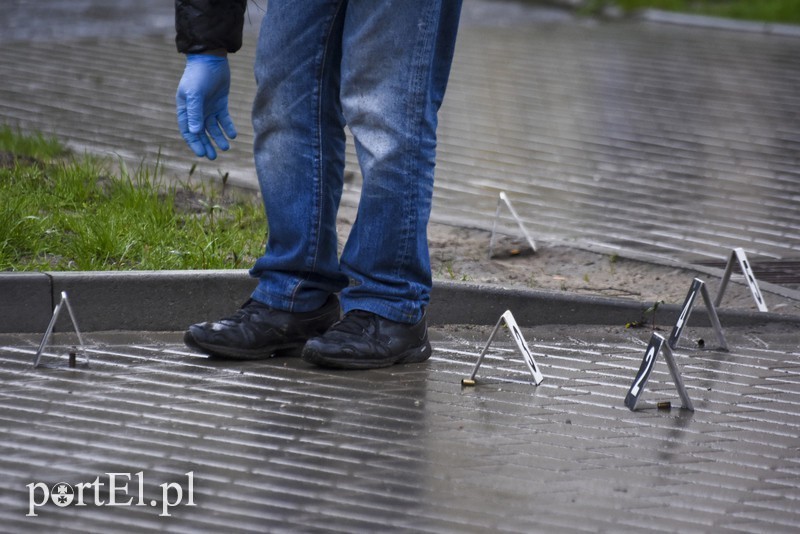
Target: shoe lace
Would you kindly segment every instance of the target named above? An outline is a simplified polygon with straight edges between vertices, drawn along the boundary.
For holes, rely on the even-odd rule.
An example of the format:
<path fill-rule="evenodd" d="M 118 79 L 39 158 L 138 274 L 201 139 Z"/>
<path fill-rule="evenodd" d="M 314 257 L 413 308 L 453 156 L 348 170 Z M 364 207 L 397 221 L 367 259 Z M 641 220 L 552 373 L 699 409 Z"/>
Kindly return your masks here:
<path fill-rule="evenodd" d="M 342 319 L 333 325 L 330 329 L 344 333 L 351 334 L 360 334 L 366 330 L 374 319 L 375 315 L 369 312 L 361 310 L 353 310 L 345 314 L 345 315 Z"/>

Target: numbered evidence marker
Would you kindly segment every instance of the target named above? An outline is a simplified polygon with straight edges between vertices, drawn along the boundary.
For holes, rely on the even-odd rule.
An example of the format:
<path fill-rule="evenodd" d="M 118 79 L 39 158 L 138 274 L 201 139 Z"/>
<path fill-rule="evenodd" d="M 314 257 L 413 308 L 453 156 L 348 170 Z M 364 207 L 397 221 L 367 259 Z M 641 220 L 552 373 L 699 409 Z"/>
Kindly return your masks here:
<path fill-rule="evenodd" d="M 738 261 L 741 270 L 744 275 L 747 284 L 760 312 L 767 312 L 768 310 L 761 293 L 757 282 L 746 256 L 745 251 L 741 248 L 735 248 L 732 252 L 725 269 L 715 301 L 715 306 L 719 307 L 728 283 L 731 277 L 734 261 Z"/>
<path fill-rule="evenodd" d="M 523 235 L 530 246 L 533 252 L 537 251 L 536 245 L 534 240 L 527 230 L 523 223 L 523 222 L 512 205 L 505 192 L 500 192 L 495 215 L 490 239 L 489 250 L 489 258 L 493 258 L 493 251 L 496 238 L 496 230 L 497 224 L 500 214 L 502 204 L 504 202 Z"/>
<path fill-rule="evenodd" d="M 34 357 L 33 366 L 35 368 L 39 366 L 41 357 L 46 346 L 51 336 L 57 320 L 62 308 L 66 307 L 74 329 L 79 341 L 81 352 L 86 356 L 86 365 L 89 365 L 89 357 L 84 348 L 83 340 L 76 321 L 75 316 L 70 305 L 66 292 L 61 292 L 61 299 L 55 308 L 50 322 L 48 326 L 38 349 Z"/>
<path fill-rule="evenodd" d="M 692 283 L 682 307 L 681 312 L 668 340 L 668 346 L 672 349 L 676 348 L 684 328 L 688 322 L 690 316 L 698 293 L 702 295 L 710 321 L 717 337 L 721 350 L 728 350 L 727 344 L 722 329 L 714 304 L 713 305 L 706 286 L 702 280 L 695 278 Z"/>
<path fill-rule="evenodd" d="M 470 377 L 462 380 L 462 385 L 467 386 L 474 386 L 476 383 L 475 378 L 478 370 L 483 361 L 484 357 L 497 334 L 503 321 L 507 325 L 517 347 L 534 379 L 534 384 L 538 386 L 543 380 L 543 376 L 510 310 L 506 310 L 501 316 L 493 330 L 484 348 L 480 354 Z"/>
<path fill-rule="evenodd" d="M 681 378 L 680 373 L 672 352 L 668 344 L 663 337 L 654 332 L 647 347 L 644 358 L 635 378 L 625 398 L 624 403 L 631 411 L 635 411 L 638 402 L 643 392 L 655 364 L 659 352 L 663 352 L 672 378 L 682 402 L 682 407 L 692 411 L 694 411 L 693 405 L 689 397 Z"/>

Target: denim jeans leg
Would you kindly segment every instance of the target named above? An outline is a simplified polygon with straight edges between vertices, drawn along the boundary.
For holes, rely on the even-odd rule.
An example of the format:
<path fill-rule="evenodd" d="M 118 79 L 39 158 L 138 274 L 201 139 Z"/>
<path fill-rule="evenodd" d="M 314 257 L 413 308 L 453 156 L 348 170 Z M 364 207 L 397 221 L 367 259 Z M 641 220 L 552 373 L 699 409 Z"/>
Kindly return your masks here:
<path fill-rule="evenodd" d="M 340 291 L 348 282 L 347 276 L 340 270 L 337 256 L 336 215 L 342 190 L 345 142 L 344 125 L 339 94 L 342 28 L 346 10 L 346 0 L 269 0 L 259 36 L 255 67 L 257 89 L 252 115 L 255 137 L 254 146 L 255 162 L 269 226 L 269 236 L 265 255 L 255 263 L 250 274 L 260 280 L 252 298 L 277 309 L 296 312 L 311 311 L 321 306 L 331 293 Z"/>
<path fill-rule="evenodd" d="M 363 178 L 363 187 L 356 220 L 342 254 L 341 268 L 352 280 L 341 296 L 343 310 L 363 309 L 395 321 L 413 323 L 420 319 L 428 303 L 432 281 L 427 239 L 427 228 L 433 191 L 437 114 L 444 95 L 453 53 L 461 5 L 461 0 L 349 0 L 343 30 L 341 80 L 341 101 L 344 117 L 353 135 Z"/>

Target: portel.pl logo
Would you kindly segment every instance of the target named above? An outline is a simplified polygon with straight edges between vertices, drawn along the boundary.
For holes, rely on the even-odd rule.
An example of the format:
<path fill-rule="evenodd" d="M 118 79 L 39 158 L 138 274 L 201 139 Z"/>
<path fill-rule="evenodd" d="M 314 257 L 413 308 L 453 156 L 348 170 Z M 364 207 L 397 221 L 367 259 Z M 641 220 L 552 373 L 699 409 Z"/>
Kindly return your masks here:
<path fill-rule="evenodd" d="M 186 472 L 186 492 L 179 482 L 171 482 L 160 484 L 161 492 L 161 500 L 153 499 L 146 501 L 144 497 L 144 471 L 135 473 L 105 473 L 104 482 L 99 475 L 93 482 L 83 482 L 72 485 L 65 482 L 59 482 L 51 485 L 41 482 L 28 483 L 29 507 L 26 517 L 38 517 L 37 508 L 51 503 L 58 507 L 79 506 L 141 506 L 160 507 L 160 517 L 170 517 L 170 508 L 180 505 L 194 507 L 194 471 Z"/>

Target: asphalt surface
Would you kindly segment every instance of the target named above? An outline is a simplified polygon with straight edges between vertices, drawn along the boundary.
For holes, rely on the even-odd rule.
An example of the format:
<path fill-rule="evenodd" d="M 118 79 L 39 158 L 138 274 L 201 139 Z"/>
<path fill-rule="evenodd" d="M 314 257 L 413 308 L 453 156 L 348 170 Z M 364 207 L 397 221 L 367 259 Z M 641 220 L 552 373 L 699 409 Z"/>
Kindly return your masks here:
<path fill-rule="evenodd" d="M 178 323 L 188 322 L 175 309 L 203 320 L 240 300 L 248 281 L 239 273 L 195 273 L 195 286 L 187 273 L 0 275 L 0 319 L 27 322 L 27 328 L 0 334 L 0 531 L 161 532 L 796 532 L 800 525 L 800 414 L 799 318 L 719 310 L 729 351 L 719 351 L 702 305 L 692 313 L 674 356 L 695 411 L 684 410 L 662 353 L 652 356 L 653 371 L 636 412 L 622 403 L 643 362 L 653 327 L 625 328 L 624 322 L 641 316 L 643 303 L 440 283 L 431 361 L 424 364 L 355 373 L 325 372 L 293 359 L 230 363 L 212 360 L 184 348 L 179 332 L 163 331 L 165 311 Z M 442 114 L 434 220 L 490 229 L 500 191 L 506 191 L 536 239 L 598 249 L 667 264 L 720 268 L 733 247 L 744 247 L 756 270 L 793 295 L 800 242 L 798 39 L 789 32 L 654 23 L 641 20 L 587 21 L 558 10 L 538 10 L 515 3 L 467 1 L 450 87 Z M 171 99 L 182 65 L 171 44 L 171 7 L 167 1 L 12 1 L 0 11 L 0 117 L 9 124 L 60 136 L 77 149 L 134 162 L 161 160 L 167 175 L 184 178 L 193 162 L 175 131 Z M 254 184 L 248 127 L 253 40 L 235 57 L 232 111 L 242 134 L 229 154 L 197 171 L 210 180 L 225 172 L 243 188 Z M 511 309 L 545 381 L 535 387 L 517 346 L 503 328 L 489 350 L 474 387 L 462 388 L 503 310 Z M 64 314 L 36 369 L 33 361 L 51 310 L 66 287 L 85 327 L 82 349 Z M 658 316 L 655 333 L 668 336 L 681 311 L 672 306 Z M 359 179 L 351 146 L 347 166 L 352 179 L 344 202 L 356 203 Z M 247 35 L 254 35 L 258 9 L 253 9 Z"/>

